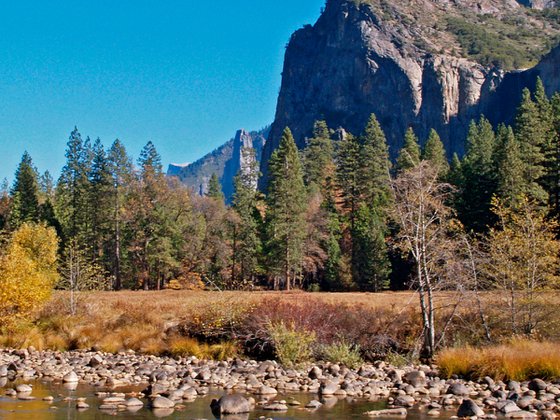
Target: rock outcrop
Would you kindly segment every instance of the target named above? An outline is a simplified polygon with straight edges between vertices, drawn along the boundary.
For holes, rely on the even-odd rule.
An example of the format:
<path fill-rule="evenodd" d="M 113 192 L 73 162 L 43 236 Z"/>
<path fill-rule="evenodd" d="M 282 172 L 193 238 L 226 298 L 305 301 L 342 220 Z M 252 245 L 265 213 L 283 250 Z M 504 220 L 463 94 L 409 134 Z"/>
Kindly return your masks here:
<path fill-rule="evenodd" d="M 193 163 L 185 165 L 180 165 L 170 164 L 166 175 L 176 177 L 185 185 L 191 188 L 198 194 L 202 195 L 206 193 L 208 188 L 208 182 L 214 172 L 219 178 L 227 202 L 231 201 L 234 191 L 234 178 L 240 169 L 248 167 L 252 158 L 241 152 L 245 148 L 254 149 L 254 159 L 259 163 L 261 158 L 262 152 L 268 133 L 268 128 L 257 132 L 248 132 L 242 129 L 237 132 L 234 138 L 207 155 Z"/>
<path fill-rule="evenodd" d="M 289 125 L 300 148 L 304 146 L 316 120 L 325 119 L 331 128 L 343 127 L 356 135 L 362 130 L 370 114 L 375 113 L 387 135 L 392 157 L 399 151 L 406 128 L 412 127 L 423 142 L 432 128 L 438 131 L 449 153 L 464 151 L 464 142 L 470 121 L 484 113 L 495 122 L 511 120 L 523 86 L 533 87 L 537 74 L 543 78 L 549 93 L 558 90 L 560 75 L 558 71 L 558 49 L 554 50 L 531 70 L 504 71 L 501 62 L 510 45 L 518 52 L 522 50 L 512 37 L 495 46 L 496 63 L 487 63 L 493 59 L 463 48 L 462 39 L 451 28 L 450 20 L 476 31 L 483 19 L 492 19 L 514 31 L 539 32 L 535 28 L 542 27 L 542 36 L 536 38 L 542 45 L 525 58 L 529 60 L 545 49 L 545 38 L 551 34 L 559 34 L 560 30 L 544 21 L 536 21 L 523 5 L 513 0 L 490 0 L 451 2 L 444 0 L 401 0 L 394 2 L 379 0 L 328 0 L 325 9 L 315 25 L 308 25 L 293 34 L 286 51 L 282 81 L 275 118 L 263 155 L 261 170 L 265 185 L 268 159 L 279 143 L 283 129 Z M 481 44 L 497 38 L 489 29 L 480 29 L 484 35 L 479 35 Z M 516 30 L 515 23 L 508 23 L 514 18 L 525 23 Z M 548 6 L 550 2 L 543 2 L 542 7 Z"/>

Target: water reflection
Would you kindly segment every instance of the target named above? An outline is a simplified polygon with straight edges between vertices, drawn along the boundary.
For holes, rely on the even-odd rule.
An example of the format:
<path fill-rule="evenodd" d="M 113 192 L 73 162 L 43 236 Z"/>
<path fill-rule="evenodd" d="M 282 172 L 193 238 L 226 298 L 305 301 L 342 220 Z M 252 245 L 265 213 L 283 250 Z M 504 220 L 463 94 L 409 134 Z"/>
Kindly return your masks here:
<path fill-rule="evenodd" d="M 107 411 L 98 409 L 103 400 L 94 394 L 101 389 L 81 385 L 77 387 L 51 382 L 34 382 L 32 395 L 35 399 L 28 402 L 5 396 L 6 389 L 15 387 L 14 382 L 7 382 L 0 391 L 0 419 L 5 420 L 35 419 L 40 420 L 67 420 L 71 419 L 88 420 L 108 419 L 114 417 L 121 419 L 150 420 L 158 418 L 175 419 L 196 418 L 215 419 L 210 408 L 210 403 L 213 398 L 219 399 L 226 392 L 211 388 L 207 395 L 191 402 L 184 400 L 174 409 L 161 409 L 153 410 L 139 406 Z M 288 420 L 317 420 L 364 419 L 363 412 L 385 408 L 386 403 L 382 401 L 357 400 L 352 397 L 325 397 L 320 400 L 323 405 L 316 409 L 308 409 L 304 407 L 312 400 L 319 400 L 316 394 L 300 393 L 292 393 L 278 396 L 275 400 L 297 401 L 301 405 L 289 405 L 288 410 L 281 413 L 276 413 L 257 407 L 251 414 L 245 414 L 222 416 L 221 420 L 253 420 L 261 417 Z M 428 420 L 424 410 L 414 410 L 409 413 L 408 420 Z M 90 408 L 78 411 L 76 407 L 78 397 L 85 397 Z M 143 387 L 118 389 L 118 392 L 130 393 L 140 391 Z M 443 413 L 441 419 L 449 418 L 454 412 Z M 42 400 L 52 395 L 52 402 Z"/>

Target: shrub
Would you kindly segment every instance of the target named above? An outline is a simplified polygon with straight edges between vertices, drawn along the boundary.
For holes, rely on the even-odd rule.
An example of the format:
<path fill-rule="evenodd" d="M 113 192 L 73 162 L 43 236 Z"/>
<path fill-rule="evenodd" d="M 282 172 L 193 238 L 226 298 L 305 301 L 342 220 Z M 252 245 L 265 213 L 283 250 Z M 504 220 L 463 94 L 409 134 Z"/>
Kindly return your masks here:
<path fill-rule="evenodd" d="M 414 343 L 408 343 L 409 338 L 419 336 L 420 324 L 417 311 L 411 310 L 405 311 L 395 308 L 373 308 L 357 304 L 349 305 L 328 303 L 312 297 L 313 295 L 301 295 L 296 303 L 278 299 L 267 299 L 251 311 L 236 331 L 238 338 L 250 356 L 260 358 L 271 358 L 274 354 L 274 345 L 271 338 L 269 326 L 282 323 L 292 326 L 298 331 L 313 331 L 318 345 L 327 345 L 334 344 L 342 340 L 349 343 L 354 343 L 360 347 L 362 357 L 369 361 L 383 357 L 390 351 L 407 351 L 411 349 L 400 347 L 406 345 L 414 346 Z"/>
<path fill-rule="evenodd" d="M 350 368 L 354 368 L 364 363 L 360 355 L 360 350 L 359 345 L 353 345 L 343 340 L 339 342 L 320 346 L 319 351 L 319 358 L 325 361 L 333 363 L 340 363 Z"/>
<path fill-rule="evenodd" d="M 184 357 L 193 356 L 199 359 L 225 360 L 234 357 L 238 354 L 238 351 L 236 343 L 229 341 L 211 345 L 199 342 L 195 339 L 188 337 L 173 337 L 168 344 L 169 352 L 172 356 L 179 357 L 177 356 Z"/>
<path fill-rule="evenodd" d="M 468 378 L 477 379 L 487 376 L 492 377 L 497 380 L 525 380 L 533 378 L 550 379 L 560 379 L 560 343 L 540 342 L 524 340 L 514 340 L 509 343 L 501 345 L 482 348 L 470 347 L 447 349 L 439 353 L 436 360 L 443 376 L 459 375 Z"/>
<path fill-rule="evenodd" d="M 315 341 L 315 333 L 303 330 L 297 330 L 293 323 L 289 326 L 285 326 L 284 322 L 274 324 L 270 324 L 268 331 L 274 347 L 277 358 L 283 365 L 290 367 L 296 366 L 311 360 L 312 354 L 312 346 Z"/>

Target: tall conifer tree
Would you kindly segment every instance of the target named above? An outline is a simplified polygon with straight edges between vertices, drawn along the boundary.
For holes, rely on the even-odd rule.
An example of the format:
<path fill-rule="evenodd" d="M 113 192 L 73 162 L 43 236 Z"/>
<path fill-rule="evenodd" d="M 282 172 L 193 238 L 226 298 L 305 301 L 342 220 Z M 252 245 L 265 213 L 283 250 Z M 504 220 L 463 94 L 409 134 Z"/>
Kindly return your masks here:
<path fill-rule="evenodd" d="M 546 162 L 547 132 L 541 125 L 539 108 L 536 103 L 532 100 L 531 95 L 528 89 L 524 89 L 522 95 L 522 100 L 518 110 L 515 126 L 515 136 L 519 143 L 522 156 L 525 163 L 523 176 L 526 186 L 526 191 L 528 198 L 543 204 L 548 203 L 548 193 L 542 186 L 546 172 L 545 166 Z"/>
<path fill-rule="evenodd" d="M 446 177 L 449 171 L 449 164 L 447 158 L 445 149 L 443 144 L 437 132 L 432 128 L 422 153 L 422 159 L 430 162 L 433 166 L 437 168 L 438 172 L 442 178 Z"/>
<path fill-rule="evenodd" d="M 492 126 L 486 118 L 481 117 L 478 123 L 471 122 L 467 139 L 467 152 L 462 164 L 463 181 L 461 199 L 458 204 L 460 217 L 467 230 L 473 230 L 477 232 L 485 231 L 494 221 L 494 217 L 491 211 L 491 200 L 496 190 L 496 172 L 494 155 L 495 147 L 495 134 Z"/>
<path fill-rule="evenodd" d="M 283 133 L 278 149 L 273 153 L 269 163 L 269 181 L 267 199 L 267 216 L 270 257 L 270 266 L 275 269 L 275 274 L 283 278 L 287 291 L 298 277 L 300 273 L 303 256 L 303 246 L 306 233 L 305 213 L 306 209 L 306 192 L 303 177 L 303 173 L 296 145 L 290 130 L 286 128 Z"/>
<path fill-rule="evenodd" d="M 37 171 L 34 167 L 31 156 L 25 151 L 15 174 L 15 178 L 11 193 L 13 198 L 13 205 L 11 211 L 10 224 L 12 229 L 17 229 L 23 222 L 37 222 L 40 216 L 38 176 Z"/>
<path fill-rule="evenodd" d="M 400 172 L 410 169 L 418 165 L 421 159 L 421 150 L 419 144 L 418 139 L 413 130 L 412 127 L 409 127 L 405 134 L 403 147 L 399 153 L 397 160 L 397 170 Z"/>

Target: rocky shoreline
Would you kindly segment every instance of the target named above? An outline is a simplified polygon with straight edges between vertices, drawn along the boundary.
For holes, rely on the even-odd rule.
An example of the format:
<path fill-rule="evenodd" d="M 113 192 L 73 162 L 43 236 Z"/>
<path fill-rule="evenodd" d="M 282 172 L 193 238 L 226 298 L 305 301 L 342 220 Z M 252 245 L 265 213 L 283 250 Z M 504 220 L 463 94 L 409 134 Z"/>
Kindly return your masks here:
<path fill-rule="evenodd" d="M 388 401 L 388 409 L 363 413 L 371 417 L 407 416 L 407 409 L 418 407 L 425 409 L 428 416 L 439 417 L 444 410 L 456 410 L 457 417 L 472 417 L 492 419 L 502 416 L 513 419 L 554 418 L 560 415 L 560 381 L 546 382 L 539 379 L 522 382 L 496 382 L 487 377 L 478 382 L 440 378 L 436 366 L 421 365 L 398 368 L 381 361 L 352 370 L 338 364 L 319 363 L 304 369 L 287 369 L 272 361 L 259 362 L 250 360 L 204 361 L 193 358 L 174 358 L 136 354 L 132 352 L 113 354 L 88 351 L 59 352 L 53 351 L 36 351 L 32 348 L 21 350 L 0 350 L 0 386 L 4 388 L 4 394 L 23 400 L 34 398 L 32 387 L 24 383 L 41 379 L 62 382 L 68 385 L 88 384 L 99 389 L 96 395 L 102 400 L 99 409 L 112 410 L 148 407 L 155 409 L 167 409 L 180 408 L 182 402 L 187 402 L 208 394 L 210 388 L 220 388 L 232 393 L 213 403 L 213 410 L 222 414 L 247 412 L 256 407 L 273 411 L 286 411 L 289 405 L 298 405 L 297 400 L 276 400 L 277 395 L 298 392 L 317 394 L 317 398 L 305 406 L 311 410 L 318 408 L 332 398 L 348 398 Z M 137 386 L 144 391 L 126 395 L 119 392 L 119 387 Z M 89 405 L 82 399 L 76 399 L 78 409 L 87 409 Z M 12 386 L 15 379 L 19 385 Z"/>

